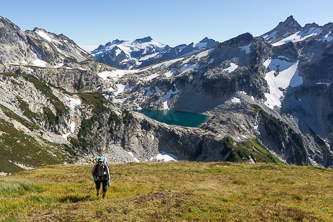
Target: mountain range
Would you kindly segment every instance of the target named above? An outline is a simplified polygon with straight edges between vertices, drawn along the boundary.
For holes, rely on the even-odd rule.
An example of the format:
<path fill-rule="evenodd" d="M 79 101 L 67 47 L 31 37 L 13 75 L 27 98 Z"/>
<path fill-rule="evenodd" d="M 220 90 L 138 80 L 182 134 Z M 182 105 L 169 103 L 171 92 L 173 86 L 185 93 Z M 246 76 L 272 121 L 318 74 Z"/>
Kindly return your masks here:
<path fill-rule="evenodd" d="M 2 160 L 0 170 L 4 174 L 47 164 L 70 162 L 84 163 L 93 161 L 96 156 L 104 156 L 110 162 L 159 161 L 162 154 L 172 156 L 179 160 L 204 161 L 269 162 L 327 167 L 333 167 L 333 146 L 333 90 L 332 86 L 333 60 L 333 23 L 322 26 L 313 23 L 302 26 L 291 16 L 271 30 L 258 37 L 245 33 L 221 43 L 206 38 L 198 44 L 183 45 L 172 48 L 156 42 L 149 37 L 132 41 L 117 40 L 100 47 L 89 54 L 64 35 L 57 35 L 38 28 L 24 32 L 6 18 L 0 17 L 0 153 Z M 184 127 L 160 123 L 132 110 L 173 110 L 206 114 L 210 118 L 198 128 Z M 113 66 L 107 65 L 108 61 L 114 62 Z"/>
<path fill-rule="evenodd" d="M 121 69 L 127 69 L 140 68 L 167 59 L 176 58 L 188 55 L 203 49 L 211 47 L 219 43 L 217 41 L 210 39 L 206 37 L 198 43 L 190 43 L 189 45 L 183 44 L 173 47 L 159 43 L 155 41 L 150 37 L 146 37 L 141 39 L 137 39 L 133 41 L 115 40 L 104 45 L 100 45 L 97 49 L 93 50 L 91 53 L 97 61 L 102 62 L 111 66 Z"/>

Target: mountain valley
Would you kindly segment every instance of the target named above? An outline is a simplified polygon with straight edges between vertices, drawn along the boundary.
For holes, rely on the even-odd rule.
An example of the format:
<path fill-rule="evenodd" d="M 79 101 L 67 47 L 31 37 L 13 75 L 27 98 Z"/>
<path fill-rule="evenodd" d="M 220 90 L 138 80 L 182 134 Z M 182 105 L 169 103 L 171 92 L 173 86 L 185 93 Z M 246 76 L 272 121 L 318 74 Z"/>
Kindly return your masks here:
<path fill-rule="evenodd" d="M 0 155 L 3 160 L 0 164 L 0 172 L 6 174 L 45 165 L 68 162 L 81 163 L 92 163 L 97 156 L 103 156 L 110 162 L 163 161 L 163 156 L 172 156 L 174 161 L 216 161 L 284 163 L 298 165 L 310 165 L 331 168 L 333 164 L 333 90 L 332 86 L 333 70 L 333 23 L 320 26 L 314 23 L 301 27 L 291 15 L 270 31 L 258 37 L 245 33 L 221 43 L 207 38 L 196 44 L 182 45 L 173 48 L 156 42 L 149 37 L 132 41 L 115 40 L 99 47 L 90 54 L 82 49 L 72 40 L 62 34 L 57 35 L 38 28 L 24 32 L 6 18 L 0 17 Z M 171 110 L 204 114 L 210 117 L 200 127 L 185 127 L 161 123 L 132 110 Z"/>

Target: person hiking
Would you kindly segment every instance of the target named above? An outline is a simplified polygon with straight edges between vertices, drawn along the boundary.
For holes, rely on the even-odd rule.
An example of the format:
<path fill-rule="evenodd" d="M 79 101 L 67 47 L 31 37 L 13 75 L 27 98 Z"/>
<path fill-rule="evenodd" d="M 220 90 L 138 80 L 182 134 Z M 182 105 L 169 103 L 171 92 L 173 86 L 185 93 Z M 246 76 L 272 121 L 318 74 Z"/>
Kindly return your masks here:
<path fill-rule="evenodd" d="M 101 196 L 100 195 L 100 189 L 102 183 L 103 199 L 107 198 L 105 197 L 107 190 L 107 186 L 110 186 L 110 178 L 108 164 L 105 163 L 103 157 L 99 157 L 97 162 L 99 163 L 95 164 L 92 170 L 92 175 L 94 179 L 96 185 L 97 197 Z"/>

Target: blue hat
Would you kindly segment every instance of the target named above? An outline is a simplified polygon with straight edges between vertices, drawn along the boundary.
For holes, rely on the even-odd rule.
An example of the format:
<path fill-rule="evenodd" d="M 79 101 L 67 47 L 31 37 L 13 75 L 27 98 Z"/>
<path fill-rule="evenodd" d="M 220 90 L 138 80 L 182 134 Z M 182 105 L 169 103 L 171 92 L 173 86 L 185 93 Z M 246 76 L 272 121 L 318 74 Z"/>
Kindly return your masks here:
<path fill-rule="evenodd" d="M 104 162 L 104 158 L 103 157 L 99 157 L 98 160 L 98 162 Z"/>

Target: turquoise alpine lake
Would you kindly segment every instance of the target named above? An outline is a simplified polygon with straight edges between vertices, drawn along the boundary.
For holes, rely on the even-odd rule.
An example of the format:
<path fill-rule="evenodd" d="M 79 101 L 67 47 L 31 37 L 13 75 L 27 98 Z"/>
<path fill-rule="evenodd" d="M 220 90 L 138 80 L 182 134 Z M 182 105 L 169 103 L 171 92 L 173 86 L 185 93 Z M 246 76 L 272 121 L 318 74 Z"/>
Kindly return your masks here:
<path fill-rule="evenodd" d="M 155 111 L 147 110 L 133 110 L 135 111 L 143 114 L 155 120 L 171 125 L 177 125 L 189 127 L 198 127 L 203 123 L 210 117 L 205 115 L 194 113 L 182 112 L 170 110 L 159 110 Z"/>

